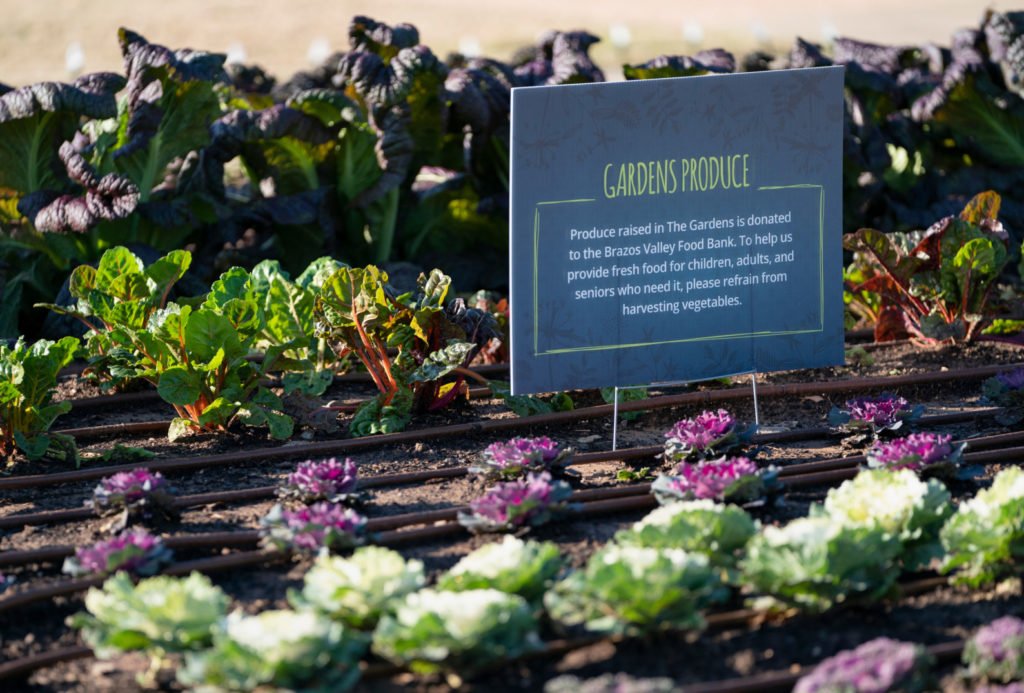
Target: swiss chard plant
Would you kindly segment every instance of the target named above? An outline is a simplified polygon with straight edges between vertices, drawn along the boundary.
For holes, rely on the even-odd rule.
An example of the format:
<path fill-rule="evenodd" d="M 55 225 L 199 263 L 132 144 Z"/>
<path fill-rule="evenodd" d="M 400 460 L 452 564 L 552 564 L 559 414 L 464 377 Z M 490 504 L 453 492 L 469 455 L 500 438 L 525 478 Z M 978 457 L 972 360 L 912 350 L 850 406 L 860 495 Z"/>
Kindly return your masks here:
<path fill-rule="evenodd" d="M 545 605 L 553 618 L 567 625 L 583 624 L 589 631 L 638 634 L 668 629 L 701 629 L 705 625 L 701 611 L 713 600 L 721 585 L 719 578 L 704 554 L 687 552 L 677 548 L 665 549 L 610 544 L 590 557 L 585 568 L 573 573 L 553 587 L 545 596 Z"/>
<path fill-rule="evenodd" d="M 975 196 L 958 216 L 945 217 L 919 236 L 902 238 L 889 235 L 873 229 L 862 229 L 844 238 L 844 246 L 869 263 L 869 278 L 851 290 L 875 292 L 881 297 L 881 309 L 891 304 L 902 310 L 906 331 L 912 336 L 930 342 L 953 341 L 969 341 L 975 338 L 993 317 L 987 308 L 995 281 L 1009 261 L 1008 236 L 998 218 L 1001 200 L 997 193 L 989 191 Z"/>
<path fill-rule="evenodd" d="M 179 683 L 200 690 L 236 691 L 275 690 L 306 690 L 349 691 L 361 677 L 359 662 L 368 645 L 366 636 L 313 611 L 265 610 L 253 616 L 236 610 L 227 617 L 222 627 L 215 629 L 211 647 L 200 652 L 188 652 L 185 656 L 185 665 L 178 673 Z"/>
<path fill-rule="evenodd" d="M 77 451 L 73 438 L 48 431 L 55 420 L 71 408 L 70 402 L 52 402 L 58 372 L 71 362 L 79 345 L 77 338 L 66 337 L 56 342 L 40 340 L 29 346 L 21 338 L 12 346 L 0 343 L 0 454 L 10 463 L 17 449 L 31 460 L 47 456 L 77 461 Z"/>
<path fill-rule="evenodd" d="M 379 390 L 378 397 L 360 406 L 354 416 L 349 430 L 356 436 L 397 431 L 405 427 L 413 414 L 440 409 L 465 393 L 466 367 L 478 348 L 492 336 L 483 326 L 471 335 L 450 318 L 445 304 L 451 280 L 438 269 L 419 277 L 417 292 L 396 294 L 388 284 L 388 275 L 372 265 L 365 268 L 341 268 L 325 281 L 315 306 L 320 334 L 328 339 L 338 352 L 351 351 L 363 364 Z"/>

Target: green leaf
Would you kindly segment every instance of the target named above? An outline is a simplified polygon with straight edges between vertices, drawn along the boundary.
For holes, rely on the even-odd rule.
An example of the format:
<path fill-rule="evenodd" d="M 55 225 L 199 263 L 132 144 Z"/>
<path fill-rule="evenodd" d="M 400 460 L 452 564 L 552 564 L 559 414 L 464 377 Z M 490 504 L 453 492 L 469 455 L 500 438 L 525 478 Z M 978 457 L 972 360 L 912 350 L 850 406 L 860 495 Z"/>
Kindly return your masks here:
<path fill-rule="evenodd" d="M 213 359 L 219 349 L 223 349 L 229 360 L 244 352 L 240 343 L 238 333 L 228 318 L 204 307 L 190 316 L 184 330 L 185 345 L 193 359 L 203 362 L 207 362 Z"/>
<path fill-rule="evenodd" d="M 199 398 L 201 393 L 201 384 L 199 375 L 183 366 L 174 366 L 161 373 L 159 380 L 157 390 L 162 399 L 173 405 L 181 406 L 194 404 Z"/>
<path fill-rule="evenodd" d="M 223 307 L 229 300 L 250 298 L 251 294 L 249 287 L 250 274 L 242 267 L 232 267 L 213 282 L 209 293 L 202 307 L 214 309 Z"/>
<path fill-rule="evenodd" d="M 173 443 L 180 438 L 193 434 L 196 430 L 196 425 L 187 419 L 176 417 L 170 423 L 168 431 L 168 440 Z"/>
<path fill-rule="evenodd" d="M 1001 203 L 1001 196 L 994 191 L 989 190 L 976 195 L 969 201 L 960 214 L 961 219 L 975 225 L 981 225 L 983 221 L 997 222 Z"/>
<path fill-rule="evenodd" d="M 79 299 L 86 299 L 90 291 L 96 288 L 97 280 L 97 269 L 88 265 L 80 265 L 72 271 L 69 282 L 69 290 L 72 296 Z"/>
<path fill-rule="evenodd" d="M 286 395 L 297 392 L 312 396 L 321 396 L 333 382 L 334 374 L 329 369 L 319 370 L 311 368 L 302 372 L 293 372 L 285 373 L 282 379 L 283 388 Z"/>
<path fill-rule="evenodd" d="M 124 282 L 128 276 L 142 274 L 143 268 L 143 263 L 136 255 L 124 247 L 118 246 L 107 250 L 101 257 L 96 273 L 96 288 L 109 294 L 116 293 L 112 289 L 119 281 Z"/>
<path fill-rule="evenodd" d="M 15 441 L 18 447 L 26 456 L 30 460 L 38 460 L 45 456 L 50 446 L 50 440 L 49 436 L 42 434 L 34 436 L 28 436 L 20 431 L 15 431 L 14 436 Z"/>
<path fill-rule="evenodd" d="M 231 419 L 239 410 L 239 403 L 226 397 L 218 397 L 209 404 L 200 415 L 198 423 L 203 426 L 211 425 L 223 426 L 227 426 Z"/>
<path fill-rule="evenodd" d="M 444 349 L 432 352 L 420 367 L 415 370 L 408 378 L 409 382 L 426 382 L 438 380 L 455 369 L 462 366 L 466 358 L 476 345 L 468 342 L 452 342 Z"/>
<path fill-rule="evenodd" d="M 160 299 L 166 296 L 174 284 L 184 276 L 191 264 L 191 253 L 186 250 L 173 250 L 146 268 L 145 273 L 155 284 L 153 295 L 155 299 L 152 305 L 157 305 Z"/>

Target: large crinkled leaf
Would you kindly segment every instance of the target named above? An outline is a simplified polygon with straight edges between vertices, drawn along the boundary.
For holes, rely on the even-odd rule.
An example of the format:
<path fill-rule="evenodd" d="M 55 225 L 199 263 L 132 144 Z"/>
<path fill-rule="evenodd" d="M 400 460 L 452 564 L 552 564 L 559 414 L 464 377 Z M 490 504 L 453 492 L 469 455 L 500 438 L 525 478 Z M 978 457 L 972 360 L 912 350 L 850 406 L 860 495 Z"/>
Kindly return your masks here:
<path fill-rule="evenodd" d="M 829 66 L 834 62 L 826 56 L 818 45 L 809 42 L 803 39 L 798 37 L 795 41 L 794 45 L 790 52 L 788 60 L 790 68 L 803 68 Z"/>
<path fill-rule="evenodd" d="M 419 45 L 419 37 L 418 30 L 413 25 L 402 23 L 393 27 L 364 16 L 355 16 L 351 21 L 348 32 L 350 45 L 354 51 L 373 52 L 387 58 L 393 57 L 400 49 Z"/>
<path fill-rule="evenodd" d="M 1024 167 L 1024 100 L 1012 93 L 1006 93 L 1001 97 L 998 89 L 988 78 L 986 64 L 982 55 L 976 51 L 964 49 L 947 69 L 940 86 L 918 99 L 912 106 L 913 119 L 920 124 L 933 121 L 946 127 L 955 139 L 981 160 L 994 164 L 1011 167 Z"/>
<path fill-rule="evenodd" d="M 623 65 L 624 76 L 629 80 L 702 75 L 710 73 L 726 73 L 733 72 L 735 68 L 735 62 L 730 53 L 727 58 L 718 54 L 709 56 L 713 59 L 706 63 L 701 60 L 700 55 L 692 57 L 686 56 L 673 56 L 663 55 L 638 65 Z"/>
<path fill-rule="evenodd" d="M 551 54 L 552 74 L 548 81 L 549 84 L 563 84 L 603 82 L 605 78 L 603 73 L 592 60 L 589 54 L 590 47 L 601 39 L 585 31 L 559 32 L 552 42 Z"/>
<path fill-rule="evenodd" d="M 1024 12 L 1013 12 L 1005 13 L 990 11 L 984 26 L 984 31 L 990 59 L 999 65 L 1007 89 L 1014 92 L 1018 95 L 1024 97 Z"/>
<path fill-rule="evenodd" d="M 334 89 L 309 89 L 296 93 L 288 98 L 285 105 L 319 119 L 326 126 L 332 128 L 344 122 L 352 122 L 363 119 L 362 111 L 357 103 L 343 93 Z"/>
<path fill-rule="evenodd" d="M 136 208 L 140 197 L 138 186 L 124 176 L 112 173 L 99 177 L 82 155 L 76 151 L 70 142 L 66 142 L 59 148 L 59 157 L 66 168 L 69 179 L 83 188 L 82 194 L 61 194 L 53 190 L 39 190 L 25 197 L 18 203 L 18 212 L 30 220 L 38 231 L 62 233 L 73 232 L 84 233 L 102 221 L 108 221 L 127 218 Z"/>
<path fill-rule="evenodd" d="M 425 382 L 438 380 L 451 372 L 456 368 L 461 367 L 470 353 L 476 347 L 473 343 L 461 341 L 452 341 L 443 349 L 431 352 L 425 360 L 408 378 L 409 382 Z"/>
<path fill-rule="evenodd" d="M 169 68 L 166 72 L 173 73 L 178 80 L 187 81 L 228 82 L 227 76 L 224 70 L 225 55 L 187 49 L 173 50 L 161 45 L 150 43 L 138 33 L 123 27 L 117 32 L 127 77 L 128 100 L 133 103 L 153 80 L 154 68 Z"/>

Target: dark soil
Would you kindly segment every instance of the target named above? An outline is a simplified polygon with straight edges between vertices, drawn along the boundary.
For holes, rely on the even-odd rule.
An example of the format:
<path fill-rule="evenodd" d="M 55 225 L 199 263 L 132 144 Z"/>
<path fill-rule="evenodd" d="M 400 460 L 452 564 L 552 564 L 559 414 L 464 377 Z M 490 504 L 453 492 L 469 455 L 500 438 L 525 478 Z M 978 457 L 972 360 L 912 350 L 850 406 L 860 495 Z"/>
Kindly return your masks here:
<path fill-rule="evenodd" d="M 804 616 L 705 634 L 698 638 L 670 635 L 615 644 L 604 642 L 557 658 L 533 660 L 484 676 L 471 685 L 474 690 L 539 690 L 548 679 L 565 672 L 585 677 L 623 670 L 638 676 L 668 676 L 681 684 L 730 678 L 812 664 L 835 652 L 883 634 L 929 644 L 965 637 L 976 627 L 1006 613 L 1024 614 L 1024 599 L 1018 582 L 987 591 L 946 588 L 868 608 L 847 607 L 821 616 Z M 145 447 L 163 459 L 250 449 L 253 458 L 247 464 L 205 469 L 170 477 L 179 495 L 274 485 L 304 457 L 284 462 L 260 461 L 260 450 L 282 446 L 257 431 L 233 431 L 225 435 L 205 434 L 170 443 L 164 438 L 141 436 L 85 442 L 84 451 L 101 451 L 117 444 Z M 758 384 L 819 381 L 1024 362 L 1024 352 L 993 344 L 928 349 L 905 345 L 867 350 L 874 363 L 758 376 Z M 76 633 L 65 628 L 63 619 L 82 608 L 80 596 L 3 612 L 0 657 L 6 661 L 79 643 Z M 464 466 L 497 437 L 481 435 L 376 447 L 355 454 L 363 477 L 395 472 Z M 454 478 L 415 485 L 373 489 L 365 513 L 373 517 L 462 506 L 481 494 L 486 485 L 468 478 Z M 134 675 L 146 667 L 143 657 L 124 656 L 107 663 L 88 659 L 40 670 L 20 686 L 36 690 L 123 690 L 135 688 Z M 299 585 L 310 559 L 299 560 L 217 574 L 212 577 L 234 598 L 236 607 L 251 611 L 285 605 L 286 590 Z M 594 550 L 645 513 L 634 512 L 552 524 L 534 531 L 532 537 L 557 543 L 573 565 L 582 565 Z M 184 509 L 179 523 L 157 529 L 169 535 L 256 528 L 274 500 Z M 105 520 L 98 519 L 28 528 L 0 535 L 0 550 L 24 550 L 56 545 L 79 546 L 105 537 Z M 824 426 L 827 410 L 844 399 L 813 395 L 802 398 L 760 399 L 761 431 L 791 430 Z M 94 481 L 0 492 L 0 515 L 79 507 L 90 497 Z M 951 382 L 899 391 L 932 414 L 983 408 L 979 382 Z M 160 401 L 121 407 L 115 397 L 108 408 L 74 411 L 59 421 L 60 428 L 170 419 L 174 411 Z M 618 425 L 619 448 L 661 444 L 665 430 L 677 419 L 699 413 L 699 406 L 650 411 Z M 606 418 L 524 430 L 519 435 L 547 435 L 579 451 L 610 450 L 612 422 Z M 778 466 L 851 454 L 836 435 L 818 439 L 764 446 L 758 459 Z M 494 537 L 457 536 L 401 548 L 404 555 L 422 559 L 433 576 Z M 496 400 L 475 400 L 458 408 L 415 421 L 413 429 L 513 416 Z M 778 523 L 806 514 L 810 504 L 824 498 L 827 486 L 786 492 L 783 502 L 755 512 L 762 523 Z M 42 564 L 3 571 L 16 578 L 14 592 L 62 580 L 59 564 Z M 582 489 L 614 485 L 621 461 L 580 466 L 572 483 Z M 445 689 L 445 681 L 405 677 L 364 682 L 368 689 Z M 988 416 L 965 423 L 939 429 L 963 438 L 1006 431 Z M 1000 468 L 991 464 L 970 481 L 954 483 L 950 489 L 957 501 L 974 495 Z M 365 385 L 335 385 L 324 400 L 350 400 L 371 394 Z M 61 398 L 95 397 L 95 387 L 72 378 L 61 383 Z M 16 475 L 66 471 L 66 465 L 20 463 L 11 472 Z M 739 418 L 754 420 L 752 399 L 727 406 Z M 306 432 L 306 440 L 344 439 L 345 414 L 337 433 Z M 596 393 L 573 393 L 578 407 L 601 403 Z M 954 670 L 946 666 L 943 689 L 955 686 Z M 749 376 L 733 379 L 734 387 L 749 388 Z M 202 552 L 182 552 L 178 559 L 201 558 Z M 728 385 L 707 383 L 690 388 L 713 389 Z M 679 393 L 678 387 L 650 394 Z M 635 466 L 658 466 L 654 459 Z"/>

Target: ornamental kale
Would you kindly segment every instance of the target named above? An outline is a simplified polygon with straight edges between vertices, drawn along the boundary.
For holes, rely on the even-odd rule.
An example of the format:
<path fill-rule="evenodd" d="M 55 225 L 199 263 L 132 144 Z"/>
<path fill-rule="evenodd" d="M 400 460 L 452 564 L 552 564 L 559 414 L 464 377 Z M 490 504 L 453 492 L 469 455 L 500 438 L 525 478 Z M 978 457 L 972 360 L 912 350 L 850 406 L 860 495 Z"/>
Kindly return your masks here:
<path fill-rule="evenodd" d="M 91 575 L 105 576 L 121 571 L 126 571 L 134 575 L 145 576 L 154 575 L 162 566 L 172 562 L 172 553 L 163 543 L 161 537 L 151 535 L 144 529 L 139 528 L 132 531 L 124 531 L 113 539 L 99 541 L 91 546 L 77 548 L 74 556 L 65 560 L 62 571 L 74 576 Z"/>
<path fill-rule="evenodd" d="M 1004 616 L 980 628 L 966 643 L 963 653 L 963 661 L 966 666 L 965 675 L 975 681 L 982 681 L 1006 683 L 1024 679 L 1024 620 L 1011 616 Z"/>
<path fill-rule="evenodd" d="M 564 562 L 556 545 L 549 542 L 526 541 L 507 534 L 502 541 L 489 543 L 468 554 L 438 580 L 437 589 L 449 591 L 462 591 L 476 589 L 496 589 L 500 591 L 521 596 L 532 603 L 540 599 L 548 587 L 564 566 Z"/>
<path fill-rule="evenodd" d="M 362 543 L 366 522 L 366 518 L 353 510 L 333 503 L 321 502 L 296 510 L 286 510 L 279 504 L 274 506 L 261 522 L 261 532 L 265 545 L 284 551 L 315 553 L 322 549 L 340 551 Z"/>
<path fill-rule="evenodd" d="M 357 436 L 402 430 L 414 414 L 438 410 L 467 392 L 465 367 L 477 352 L 493 336 L 490 330 L 482 329 L 469 336 L 448 318 L 444 303 L 452 280 L 438 269 L 418 278 L 418 291 L 397 295 L 387 283 L 388 275 L 372 265 L 363 268 L 341 268 L 327 279 L 316 301 L 318 333 L 329 340 L 336 352 L 351 351 L 359 358 L 378 387 L 379 396 L 361 406 L 355 414 L 350 429 Z"/>
<path fill-rule="evenodd" d="M 748 503 L 762 499 L 775 481 L 776 473 L 772 470 L 763 470 L 747 457 L 723 457 L 716 460 L 705 460 L 695 464 L 684 462 L 679 465 L 676 475 L 659 475 L 650 489 L 662 505 L 685 500 L 707 499 L 739 503 Z"/>
<path fill-rule="evenodd" d="M 693 459 L 720 456 L 744 442 L 753 434 L 754 428 L 742 430 L 737 422 L 730 413 L 720 408 L 717 412 L 705 411 L 693 418 L 679 420 L 665 435 L 665 460 L 673 462 L 680 462 Z"/>
<path fill-rule="evenodd" d="M 255 615 L 247 615 L 240 611 L 231 613 L 222 627 L 214 632 L 212 647 L 198 653 L 186 653 L 185 667 L 178 672 L 178 680 L 184 685 L 210 691 L 251 691 L 264 689 L 345 691 L 353 687 L 361 675 L 359 662 L 369 643 L 365 636 L 312 611 L 268 610 Z"/>
<path fill-rule="evenodd" d="M 993 377 L 986 380 L 983 384 L 983 393 L 984 399 L 1003 408 L 996 418 L 1003 425 L 1012 426 L 1024 419 L 1024 366 L 1013 370 L 1000 373 Z"/>
<path fill-rule="evenodd" d="M 902 543 L 902 562 L 907 570 L 926 569 L 933 559 L 941 557 L 943 552 L 938 537 L 943 524 L 954 513 L 950 501 L 950 494 L 938 480 L 923 481 L 910 469 L 894 470 L 863 470 L 856 477 L 829 491 L 823 507 L 812 506 L 812 515 L 821 514 L 836 522 L 856 527 L 879 528 Z"/>
<path fill-rule="evenodd" d="M 953 478 L 963 459 L 962 455 L 968 443 L 964 442 L 953 445 L 951 436 L 946 434 L 926 433 L 915 433 L 908 436 L 887 441 L 875 441 L 866 454 L 868 467 L 875 469 L 908 469 L 923 477 Z"/>
<path fill-rule="evenodd" d="M 713 567 L 730 570 L 734 568 L 739 557 L 750 538 L 757 532 L 758 525 L 744 509 L 731 504 L 716 503 L 710 500 L 696 500 L 676 502 L 658 507 L 628 529 L 616 533 L 615 542 L 624 546 L 638 546 L 650 548 L 677 548 L 706 555 Z"/>
<path fill-rule="evenodd" d="M 800 679 L 794 689 L 794 693 L 886 693 L 892 691 L 915 693 L 930 690 L 932 658 L 921 645 L 884 638 L 877 638 L 862 644 L 853 650 L 842 651 L 820 662 L 811 672 Z"/>
<path fill-rule="evenodd" d="M 840 426 L 855 434 L 869 430 L 875 439 L 885 435 L 892 435 L 906 423 L 911 423 L 919 418 L 924 410 L 923 405 L 912 408 L 905 398 L 888 394 L 883 394 L 875 397 L 866 396 L 849 400 L 845 403 L 845 410 L 834 406 L 829 415 L 829 423 L 834 426 Z"/>
<path fill-rule="evenodd" d="M 478 475 L 487 480 L 508 480 L 522 477 L 527 473 L 551 471 L 570 464 L 571 449 L 560 450 L 558 443 L 543 436 L 535 438 L 513 438 L 506 442 L 493 443 L 486 448 L 479 463 L 470 466 L 468 470 L 470 474 Z"/>
<path fill-rule="evenodd" d="M 782 527 L 768 526 L 748 542 L 745 557 L 740 561 L 741 579 L 746 588 L 754 594 L 765 595 L 764 602 L 771 606 L 779 603 L 812 611 L 823 611 L 835 604 L 852 598 L 877 599 L 890 592 L 899 573 L 898 561 L 902 548 L 899 539 L 878 527 L 844 525 L 826 517 L 808 517 L 794 520 Z"/>
<path fill-rule="evenodd" d="M 459 512 L 458 522 L 473 533 L 492 532 L 507 532 L 530 526 L 538 526 L 544 524 L 569 508 L 567 501 L 572 492 L 568 484 L 562 481 L 552 481 L 549 473 L 543 472 L 539 474 L 529 474 L 526 479 L 498 483 L 479 498 L 470 503 L 470 512 Z"/>
<path fill-rule="evenodd" d="M 71 626 L 82 630 L 83 637 L 99 658 L 108 659 L 126 651 L 143 650 L 158 662 L 165 654 L 205 648 L 210 644 L 214 629 L 224 617 L 228 602 L 227 596 L 204 575 L 193 571 L 187 578 L 160 576 L 143 579 L 135 586 L 127 572 L 119 572 L 104 582 L 102 589 L 91 588 L 84 599 L 88 613 L 79 612 L 68 621 Z"/>
<path fill-rule="evenodd" d="M 940 537 L 947 554 L 943 567 L 944 573 L 959 569 L 954 578 L 955 582 L 972 586 L 987 584 L 1012 571 L 1015 562 L 1024 552 L 1024 471 L 1016 466 L 998 472 L 991 487 L 978 492 L 975 497 L 961 504 L 942 529 Z"/>
<path fill-rule="evenodd" d="M 324 553 L 318 555 L 309 571 L 305 574 L 302 592 L 289 592 L 289 601 L 297 608 L 316 610 L 350 627 L 363 631 L 372 630 L 383 615 L 393 613 L 396 606 L 405 596 L 425 586 L 424 564 L 418 560 L 405 560 L 399 553 L 383 547 L 367 546 L 358 548 L 348 557 L 334 556 Z"/>
<path fill-rule="evenodd" d="M 56 342 L 40 340 L 28 347 L 20 336 L 13 347 L 0 343 L 0 454 L 10 463 L 17 448 L 30 459 L 38 459 L 47 455 L 66 460 L 77 460 L 77 451 L 73 439 L 63 435 L 47 432 L 58 417 L 71 409 L 70 402 L 52 402 L 58 372 L 72 360 L 79 343 L 74 337 L 66 337 Z"/>
<path fill-rule="evenodd" d="M 583 570 L 575 572 L 557 584 L 544 596 L 545 605 L 553 618 L 567 625 L 583 624 L 589 631 L 638 634 L 669 629 L 702 629 L 705 623 L 700 611 L 714 599 L 721 583 L 705 555 L 677 549 L 661 549 L 609 544 L 592 556 Z"/>
<path fill-rule="evenodd" d="M 504 659 L 512 658 L 542 646 L 536 630 L 537 625 L 533 610 L 522 597 L 490 589 L 478 589 L 459 592 L 449 592 L 424 589 L 407 595 L 397 607 L 394 615 L 385 615 L 373 633 L 373 651 L 379 656 L 405 666 L 418 673 L 433 673 L 443 669 L 464 674 Z"/>
<path fill-rule="evenodd" d="M 116 473 L 103 479 L 94 489 L 92 500 L 88 503 L 100 517 L 121 514 L 120 526 L 126 526 L 129 520 L 137 518 L 145 521 L 160 520 L 174 520 L 178 515 L 174 502 L 173 491 L 162 474 L 141 467 L 130 471 Z"/>
<path fill-rule="evenodd" d="M 295 501 L 302 504 L 311 504 L 318 501 L 326 501 L 333 503 L 349 504 L 358 500 L 360 494 L 357 492 L 358 478 L 357 464 L 349 458 L 339 463 L 335 457 L 318 461 L 309 460 L 299 464 L 296 468 L 277 489 L 277 495 L 283 499 Z"/>

